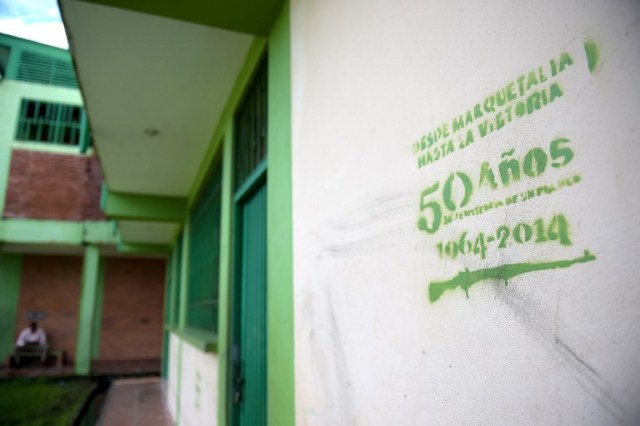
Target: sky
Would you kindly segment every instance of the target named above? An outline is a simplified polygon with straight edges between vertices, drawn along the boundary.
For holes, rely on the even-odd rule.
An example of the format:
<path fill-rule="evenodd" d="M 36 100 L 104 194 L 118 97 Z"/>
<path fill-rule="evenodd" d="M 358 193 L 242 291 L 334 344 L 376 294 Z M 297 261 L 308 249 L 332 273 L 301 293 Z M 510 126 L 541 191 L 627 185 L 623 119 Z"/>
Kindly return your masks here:
<path fill-rule="evenodd" d="M 50 45 L 67 49 L 68 45 L 66 36 L 59 12 L 58 5 L 56 0 L 0 0 L 0 32 Z"/>

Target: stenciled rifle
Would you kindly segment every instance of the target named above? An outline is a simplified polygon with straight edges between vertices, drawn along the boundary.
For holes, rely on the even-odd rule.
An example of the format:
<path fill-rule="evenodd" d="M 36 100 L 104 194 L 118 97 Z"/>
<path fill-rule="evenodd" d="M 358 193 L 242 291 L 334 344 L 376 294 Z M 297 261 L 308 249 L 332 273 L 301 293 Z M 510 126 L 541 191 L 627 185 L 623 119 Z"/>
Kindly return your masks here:
<path fill-rule="evenodd" d="M 523 263 L 509 264 L 496 267 L 472 271 L 467 268 L 463 271 L 459 272 L 454 278 L 446 281 L 439 281 L 430 282 L 428 291 L 430 302 L 436 302 L 446 290 L 454 290 L 459 287 L 464 291 L 468 298 L 468 289 L 477 282 L 489 279 L 494 279 L 505 280 L 505 285 L 510 278 L 530 272 L 544 270 L 563 268 L 567 268 L 578 263 L 585 263 L 596 259 L 595 255 L 591 254 L 588 250 L 585 250 L 583 256 L 573 259 L 555 261 L 534 263 Z"/>

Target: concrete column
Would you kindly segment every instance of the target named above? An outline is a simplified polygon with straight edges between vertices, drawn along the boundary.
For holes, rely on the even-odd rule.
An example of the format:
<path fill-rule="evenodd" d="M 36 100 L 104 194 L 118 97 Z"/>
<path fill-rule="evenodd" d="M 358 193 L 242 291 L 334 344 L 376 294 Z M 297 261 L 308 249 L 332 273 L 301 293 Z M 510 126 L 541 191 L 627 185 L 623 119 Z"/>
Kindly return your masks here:
<path fill-rule="evenodd" d="M 85 249 L 83 265 L 81 298 L 79 307 L 75 363 L 76 374 L 81 375 L 88 375 L 90 372 L 91 361 L 94 350 L 95 330 L 96 307 L 99 296 L 100 278 L 100 257 L 99 248 L 94 245 L 87 245 Z"/>
<path fill-rule="evenodd" d="M 22 256 L 13 254 L 0 254 L 0 354 L 0 363 L 7 359 L 13 349 L 15 337 L 14 333 L 17 314 L 17 307 L 19 298 L 22 261 Z"/>
<path fill-rule="evenodd" d="M 100 334 L 101 330 L 103 306 L 104 292 L 104 280 L 106 264 L 106 258 L 101 258 L 99 263 L 98 278 L 98 284 L 97 293 L 95 301 L 95 314 L 93 320 L 92 352 L 91 360 L 95 360 L 99 357 L 100 347 Z"/>

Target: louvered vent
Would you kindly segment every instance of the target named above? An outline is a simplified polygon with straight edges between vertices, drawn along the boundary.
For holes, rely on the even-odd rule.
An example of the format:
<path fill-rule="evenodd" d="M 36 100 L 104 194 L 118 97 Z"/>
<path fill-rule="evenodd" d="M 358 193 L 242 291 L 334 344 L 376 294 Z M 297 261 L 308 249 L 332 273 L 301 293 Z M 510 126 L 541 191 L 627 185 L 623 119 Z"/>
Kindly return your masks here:
<path fill-rule="evenodd" d="M 17 78 L 18 80 L 73 88 L 78 88 L 74 70 L 70 62 L 56 59 L 37 53 L 25 51 L 21 54 Z"/>

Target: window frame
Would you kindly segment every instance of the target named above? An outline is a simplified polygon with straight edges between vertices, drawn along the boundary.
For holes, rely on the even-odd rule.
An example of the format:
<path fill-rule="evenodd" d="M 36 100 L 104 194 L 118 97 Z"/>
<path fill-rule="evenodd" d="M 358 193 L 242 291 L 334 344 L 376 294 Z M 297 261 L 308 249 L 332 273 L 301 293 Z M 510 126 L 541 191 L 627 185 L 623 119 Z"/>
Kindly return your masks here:
<path fill-rule="evenodd" d="M 35 143 L 79 148 L 81 152 L 85 153 L 91 144 L 91 139 L 88 128 L 88 122 L 85 111 L 82 105 L 48 101 L 26 98 L 21 98 L 15 132 L 15 140 L 21 143 Z"/>

